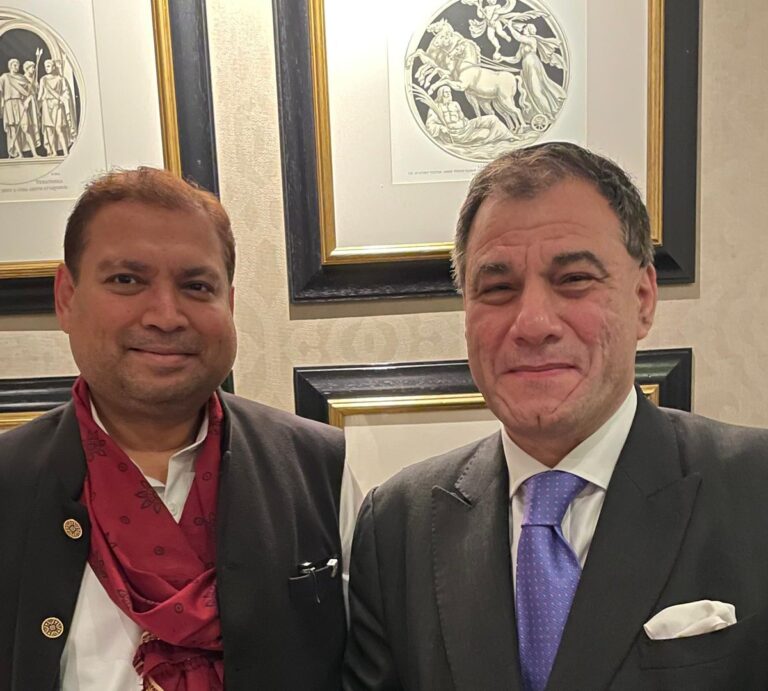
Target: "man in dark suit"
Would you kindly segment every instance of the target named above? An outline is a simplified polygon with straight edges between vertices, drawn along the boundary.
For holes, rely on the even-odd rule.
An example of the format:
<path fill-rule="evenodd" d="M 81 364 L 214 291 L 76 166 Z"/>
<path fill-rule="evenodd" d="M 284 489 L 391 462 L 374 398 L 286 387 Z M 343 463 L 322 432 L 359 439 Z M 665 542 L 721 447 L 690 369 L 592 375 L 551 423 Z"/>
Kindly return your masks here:
<path fill-rule="evenodd" d="M 354 508 L 355 484 L 345 469 L 342 433 L 218 390 L 233 365 L 236 347 L 233 311 L 234 242 L 227 214 L 214 196 L 162 171 L 144 168 L 108 174 L 90 184 L 67 222 L 64 260 L 55 281 L 56 311 L 81 374 L 72 392 L 74 401 L 0 437 L 0 522 L 7 527 L 1 538 L 0 690 L 128 691 L 138 688 L 175 690 L 338 689 L 346 629 L 341 570 L 344 526 Z"/>
<path fill-rule="evenodd" d="M 648 216 L 636 188 L 614 163 L 572 144 L 550 143 L 506 154 L 475 176 L 458 220 L 454 259 L 455 278 L 463 293 L 469 361 L 474 380 L 503 427 L 498 434 L 406 469 L 367 496 L 358 519 L 353 546 L 350 588 L 351 625 L 345 663 L 345 690 L 573 691 L 675 689 L 767 689 L 768 519 L 764 489 L 768 481 L 768 434 L 653 406 L 633 386 L 634 350 L 651 326 L 658 297 Z"/>

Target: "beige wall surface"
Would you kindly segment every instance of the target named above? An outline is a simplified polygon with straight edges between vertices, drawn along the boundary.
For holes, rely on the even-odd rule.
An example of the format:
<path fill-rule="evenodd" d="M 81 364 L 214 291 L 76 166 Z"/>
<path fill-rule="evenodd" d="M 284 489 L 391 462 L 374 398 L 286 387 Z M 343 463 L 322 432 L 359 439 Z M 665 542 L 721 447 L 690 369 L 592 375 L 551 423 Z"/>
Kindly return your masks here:
<path fill-rule="evenodd" d="M 208 0 L 214 102 L 222 198 L 232 217 L 239 251 L 236 279 L 236 318 L 240 340 L 235 379 L 237 392 L 289 410 L 293 408 L 292 371 L 295 366 L 464 358 L 463 321 L 460 299 L 417 300 L 293 308 L 288 301 L 271 0 Z M 768 271 L 764 266 L 768 248 L 764 227 L 768 212 L 768 139 L 763 131 L 768 102 L 760 72 L 768 66 L 768 4 L 763 0 L 702 1 L 702 14 L 698 277 L 696 285 L 662 289 L 656 324 L 642 348 L 689 347 L 694 349 L 694 408 L 698 413 L 745 424 L 768 426 L 768 303 Z M 57 331 L 52 317 L 0 318 L 0 378 L 75 373 L 65 336 Z"/>

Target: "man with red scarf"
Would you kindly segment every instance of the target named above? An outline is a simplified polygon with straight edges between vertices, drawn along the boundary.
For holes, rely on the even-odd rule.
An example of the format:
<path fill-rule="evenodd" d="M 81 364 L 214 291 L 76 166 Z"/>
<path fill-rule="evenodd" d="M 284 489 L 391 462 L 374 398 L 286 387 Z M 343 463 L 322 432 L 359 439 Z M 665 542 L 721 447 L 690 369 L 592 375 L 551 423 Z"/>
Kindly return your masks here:
<path fill-rule="evenodd" d="M 337 691 L 346 626 L 342 585 L 342 548 L 356 504 L 357 487 L 345 468 L 343 436 L 340 431 L 225 393 L 218 388 L 232 367 L 236 349 L 233 309 L 234 242 L 228 217 L 216 198 L 162 170 L 142 169 L 108 174 L 90 184 L 70 215 L 65 236 L 65 260 L 55 281 L 56 312 L 80 371 L 70 403 L 0 437 L 0 517 L 7 528 L 1 538 L 0 691 L 126 691 L 139 688 L 163 691 L 306 689 Z"/>

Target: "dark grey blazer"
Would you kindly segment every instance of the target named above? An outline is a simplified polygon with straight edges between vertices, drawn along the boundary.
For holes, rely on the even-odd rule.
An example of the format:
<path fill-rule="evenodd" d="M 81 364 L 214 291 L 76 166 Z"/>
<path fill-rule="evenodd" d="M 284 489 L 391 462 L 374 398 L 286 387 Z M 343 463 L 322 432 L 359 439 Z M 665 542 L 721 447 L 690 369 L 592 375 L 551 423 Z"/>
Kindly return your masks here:
<path fill-rule="evenodd" d="M 639 395 L 637 413 L 614 472 L 548 686 L 549 691 L 650 690 L 754 690 L 768 688 L 768 433 L 714 422 L 694 415 L 656 408 Z M 499 433 L 491 437 L 404 470 L 367 497 L 358 520 L 352 553 L 350 598 L 351 618 L 343 685 L 346 690 L 494 691 L 521 690 L 510 557 L 508 476 Z M 642 624 L 667 606 L 703 599 L 734 603 L 739 623 L 722 631 L 684 639 L 651 642 L 644 633 Z"/>
<path fill-rule="evenodd" d="M 297 565 L 341 556 L 338 520 L 340 487 L 344 460 L 344 437 L 338 430 L 223 393 L 225 416 L 217 527 L 217 571 L 219 603 L 224 643 L 225 679 L 227 691 L 302 689 L 338 691 L 346 628 L 340 571 L 332 578 L 330 568 L 317 577 L 321 603 L 317 603 L 312 576 L 299 577 Z M 89 524 L 86 511 L 79 502 L 86 465 L 71 403 L 0 437 L 0 691 L 49 691 L 57 688 L 60 659 L 76 602 L 88 551 Z M 52 615 L 62 620 L 66 634 L 57 639 L 46 639 L 41 632 L 41 622 Z M 82 539 L 67 538 L 61 526 L 67 518 L 76 518 L 86 531 Z"/>

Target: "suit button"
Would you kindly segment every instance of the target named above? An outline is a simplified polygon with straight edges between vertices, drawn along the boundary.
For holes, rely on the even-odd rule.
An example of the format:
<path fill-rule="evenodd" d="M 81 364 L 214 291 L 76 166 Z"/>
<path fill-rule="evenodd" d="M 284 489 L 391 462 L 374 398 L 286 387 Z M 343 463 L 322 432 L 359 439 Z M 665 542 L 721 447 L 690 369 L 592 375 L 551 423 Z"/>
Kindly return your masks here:
<path fill-rule="evenodd" d="M 63 529 L 66 535 L 71 539 L 76 540 L 82 537 L 83 533 L 82 527 L 78 521 L 71 518 L 64 521 L 63 525 Z"/>
<path fill-rule="evenodd" d="M 44 636 L 50 639 L 55 639 L 60 637 L 64 631 L 64 626 L 61 620 L 56 617 L 49 617 L 44 619 L 41 625 L 41 629 Z"/>

